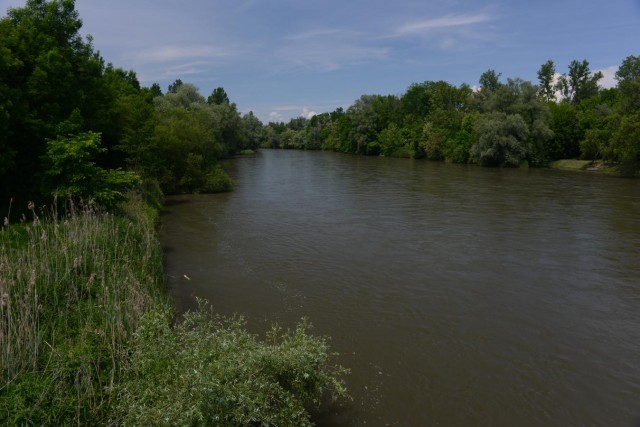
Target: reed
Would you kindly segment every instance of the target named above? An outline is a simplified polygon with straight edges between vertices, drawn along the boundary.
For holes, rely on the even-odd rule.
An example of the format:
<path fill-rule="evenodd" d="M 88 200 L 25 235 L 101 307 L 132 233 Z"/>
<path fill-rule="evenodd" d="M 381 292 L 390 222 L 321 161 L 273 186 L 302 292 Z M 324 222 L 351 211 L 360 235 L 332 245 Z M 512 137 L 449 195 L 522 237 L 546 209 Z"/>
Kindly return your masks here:
<path fill-rule="evenodd" d="M 174 319 L 171 305 L 163 293 L 162 255 L 156 236 L 157 208 L 140 194 L 131 193 L 117 216 L 97 212 L 89 206 L 67 205 L 64 211 L 37 209 L 31 202 L 21 224 L 11 225 L 7 219 L 0 233 L 0 425 L 38 426 L 79 425 L 224 425 L 235 426 L 258 425 L 311 426 L 308 408 L 317 408 L 324 393 L 329 392 L 335 397 L 347 397 L 342 377 L 349 371 L 333 362 L 326 339 L 308 334 L 308 324 L 302 321 L 293 332 L 274 328 L 264 341 L 246 332 L 244 320 L 217 317 L 203 301 L 198 312 L 185 314 L 183 320 Z"/>
<path fill-rule="evenodd" d="M 165 304 L 162 292 L 162 271 L 161 252 L 154 233 L 153 217 L 137 195 L 131 195 L 121 217 L 97 212 L 89 206 L 67 205 L 63 215 L 56 209 L 37 209 L 31 202 L 21 224 L 12 225 L 6 221 L 0 233 L 0 424 L 41 424 L 45 419 L 48 424 L 85 424 L 105 417 L 111 404 L 112 391 L 121 374 L 123 356 L 126 356 L 128 340 L 146 312 Z"/>

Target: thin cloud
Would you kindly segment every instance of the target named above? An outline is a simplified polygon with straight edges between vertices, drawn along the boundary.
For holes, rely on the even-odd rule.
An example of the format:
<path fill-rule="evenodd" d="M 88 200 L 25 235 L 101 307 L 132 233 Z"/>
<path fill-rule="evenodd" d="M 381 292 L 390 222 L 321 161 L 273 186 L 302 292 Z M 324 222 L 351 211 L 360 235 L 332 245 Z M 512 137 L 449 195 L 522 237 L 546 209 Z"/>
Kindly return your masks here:
<path fill-rule="evenodd" d="M 142 53 L 137 57 L 146 62 L 168 62 L 189 59 L 222 57 L 231 55 L 226 50 L 210 46 L 164 46 L 158 48 L 152 49 Z"/>
<path fill-rule="evenodd" d="M 346 30 L 331 28 L 321 28 L 288 36 L 283 39 L 288 40 L 306 40 L 321 37 L 319 38 L 324 38 L 348 33 Z"/>
<path fill-rule="evenodd" d="M 275 106 L 271 108 L 273 109 L 271 110 L 280 112 L 287 111 L 294 111 L 301 110 L 306 107 L 295 105 L 284 105 L 282 106 Z"/>
<path fill-rule="evenodd" d="M 449 16 L 413 22 L 403 25 L 397 29 L 397 35 L 406 35 L 419 34 L 436 30 L 444 30 L 470 26 L 491 21 L 493 18 L 484 12 L 476 15 L 465 15 Z"/>
<path fill-rule="evenodd" d="M 289 72 L 303 70 L 310 70 L 322 72 L 328 72 L 343 69 L 353 65 L 387 60 L 389 56 L 389 49 L 383 46 L 377 46 L 370 35 L 365 32 L 344 28 L 319 26 L 308 30 L 283 36 L 280 40 L 281 41 L 269 56 L 269 62 L 274 66 L 275 70 Z"/>

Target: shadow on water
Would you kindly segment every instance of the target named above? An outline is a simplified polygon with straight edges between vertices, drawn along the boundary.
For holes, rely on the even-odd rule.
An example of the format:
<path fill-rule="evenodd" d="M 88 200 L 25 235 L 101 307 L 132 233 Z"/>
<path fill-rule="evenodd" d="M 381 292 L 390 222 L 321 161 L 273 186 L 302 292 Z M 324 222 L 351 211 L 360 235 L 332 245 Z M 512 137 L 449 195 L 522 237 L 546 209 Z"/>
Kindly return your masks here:
<path fill-rule="evenodd" d="M 320 410 L 311 411 L 311 418 L 317 427 L 352 427 L 354 424 L 354 420 L 360 419 L 362 414 L 360 414 L 355 404 L 342 399 L 338 401 L 332 401 L 327 398 L 323 402 Z"/>
<path fill-rule="evenodd" d="M 173 206 L 177 206 L 192 203 L 192 200 L 187 198 L 171 198 L 165 200 L 164 206 L 170 207 Z"/>

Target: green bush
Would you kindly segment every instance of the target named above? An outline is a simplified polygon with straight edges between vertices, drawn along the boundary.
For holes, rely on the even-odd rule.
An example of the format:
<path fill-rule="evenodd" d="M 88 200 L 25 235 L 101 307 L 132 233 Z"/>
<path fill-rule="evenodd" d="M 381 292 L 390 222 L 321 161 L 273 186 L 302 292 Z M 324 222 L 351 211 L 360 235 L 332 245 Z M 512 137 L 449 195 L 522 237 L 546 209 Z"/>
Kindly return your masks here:
<path fill-rule="evenodd" d="M 231 191 L 233 188 L 233 182 L 220 164 L 216 164 L 206 176 L 206 181 L 204 189 L 207 192 L 215 193 Z"/>
<path fill-rule="evenodd" d="M 334 398 L 347 394 L 341 377 L 347 372 L 345 368 L 331 364 L 326 339 L 308 335 L 309 324 L 303 321 L 292 332 L 273 327 L 263 343 L 246 331 L 243 318 L 224 318 L 213 314 L 207 304 L 200 301 L 199 310 L 185 314 L 184 321 L 172 327 L 172 315 L 168 310 L 150 313 L 136 333 L 129 362 L 123 382 L 117 388 L 117 405 L 115 419 L 124 426 L 202 426 L 209 425 L 242 426 L 254 425 L 311 426 L 308 409 L 318 405 L 325 392 L 331 393 Z"/>
<path fill-rule="evenodd" d="M 65 197 L 81 198 L 87 201 L 92 200 L 109 210 L 125 199 L 124 193 L 135 186 L 139 179 L 136 174 L 118 169 L 103 169 L 95 163 L 98 156 L 106 151 L 101 145 L 101 134 L 92 132 L 65 137 L 59 136 L 54 140 L 47 141 L 47 150 L 44 159 L 46 168 L 45 173 L 47 178 L 44 190 L 45 195 Z"/>

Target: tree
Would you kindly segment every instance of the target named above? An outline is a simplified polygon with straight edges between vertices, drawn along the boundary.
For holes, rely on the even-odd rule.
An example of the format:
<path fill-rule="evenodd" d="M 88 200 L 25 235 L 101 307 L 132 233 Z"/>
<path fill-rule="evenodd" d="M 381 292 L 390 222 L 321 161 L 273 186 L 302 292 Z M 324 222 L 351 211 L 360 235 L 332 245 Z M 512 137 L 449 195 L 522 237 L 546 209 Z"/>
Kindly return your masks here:
<path fill-rule="evenodd" d="M 597 96 L 599 90 L 598 81 L 604 77 L 600 71 L 592 75 L 589 66 L 589 62 L 586 60 L 581 61 L 573 60 L 569 66 L 569 73 L 561 75 L 556 85 L 556 89 L 560 91 L 565 99 L 572 104 L 576 105 L 585 100 Z"/>
<path fill-rule="evenodd" d="M 634 114 L 630 114 L 622 118 L 621 122 L 613 136 L 612 140 L 614 153 L 620 162 L 620 173 L 625 176 L 637 176 L 640 172 L 640 111 Z"/>
<path fill-rule="evenodd" d="M 160 85 L 157 83 L 153 83 L 150 88 L 150 91 L 153 97 L 161 96 L 163 95 L 162 92 Z"/>
<path fill-rule="evenodd" d="M 537 72 L 539 82 L 538 91 L 539 96 L 543 99 L 547 101 L 551 101 L 555 100 L 555 89 L 554 85 L 555 69 L 555 63 L 551 60 L 546 61 Z"/>
<path fill-rule="evenodd" d="M 183 81 L 180 79 L 176 79 L 173 83 L 168 86 L 168 93 L 177 93 L 178 89 L 183 85 Z"/>
<path fill-rule="evenodd" d="M 616 73 L 616 78 L 618 81 L 618 88 L 620 91 L 622 106 L 623 110 L 629 112 L 640 110 L 640 56 L 628 56 L 623 62 Z"/>
<path fill-rule="evenodd" d="M 528 130 L 526 123 L 519 114 L 491 113 L 481 116 L 476 124 L 475 129 L 478 139 L 476 143 L 471 147 L 470 158 L 474 161 L 485 166 L 518 167 L 526 157 L 529 151 L 527 144 Z"/>
<path fill-rule="evenodd" d="M 405 117 L 410 117 L 422 121 L 426 117 L 430 110 L 431 104 L 429 87 L 431 82 L 426 82 L 419 84 L 412 84 L 401 98 L 402 111 Z"/>
<path fill-rule="evenodd" d="M 45 188 L 45 193 L 52 196 L 82 198 L 86 201 L 93 200 L 103 207 L 113 208 L 117 202 L 124 200 L 124 192 L 134 186 L 138 179 L 135 173 L 118 170 L 106 170 L 98 166 L 95 161 L 99 154 L 105 151 L 100 145 L 100 134 L 89 132 L 67 137 L 61 137 L 47 142 L 47 151 L 44 159 L 46 167 L 45 173 L 48 178 Z"/>
<path fill-rule="evenodd" d="M 387 156 L 403 157 L 403 153 L 402 153 L 405 143 L 405 136 L 403 130 L 398 127 L 394 122 L 378 134 L 378 142 L 380 146 L 380 154 Z"/>
<path fill-rule="evenodd" d="M 79 32 L 82 24 L 72 0 L 47 1 L 41 0 L 28 0 L 23 8 L 10 8 L 6 17 L 0 19 L 0 114 L 3 119 L 0 130 L 0 197 L 22 194 L 36 195 L 40 186 L 37 177 L 42 168 L 41 161 L 46 149 L 46 139 L 55 139 L 60 124 L 71 119 L 73 114 L 76 123 L 82 123 L 84 130 L 95 123 L 99 123 L 106 104 L 110 103 L 108 94 L 102 88 L 101 81 L 104 62 L 93 50 L 90 37 L 84 41 Z"/>
<path fill-rule="evenodd" d="M 229 104 L 230 102 L 227 94 L 222 87 L 216 87 L 207 99 L 207 103 L 210 104 L 216 105 Z"/>
<path fill-rule="evenodd" d="M 640 56 L 635 56 L 631 55 L 625 58 L 615 74 L 615 78 L 620 82 L 630 80 L 640 79 Z"/>
<path fill-rule="evenodd" d="M 373 109 L 373 105 L 378 95 L 363 95 L 348 109 L 347 114 L 351 119 L 349 129 L 349 133 L 345 140 L 342 140 L 341 151 L 358 154 L 367 154 L 367 145 L 372 142 L 376 141 L 379 130 L 376 127 L 376 117 Z"/>
<path fill-rule="evenodd" d="M 242 117 L 242 127 L 244 135 L 245 146 L 242 148 L 246 148 L 254 150 L 260 146 L 264 126 L 260 120 L 256 117 L 252 111 L 251 111 L 243 116 Z"/>
<path fill-rule="evenodd" d="M 492 92 L 496 91 L 500 86 L 501 84 L 499 80 L 502 73 L 496 73 L 496 70 L 490 69 L 483 73 L 480 77 L 479 82 L 481 89 Z"/>

